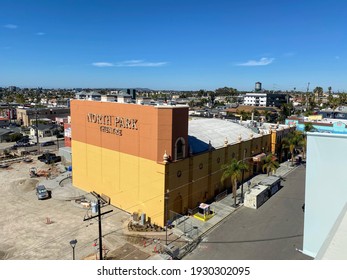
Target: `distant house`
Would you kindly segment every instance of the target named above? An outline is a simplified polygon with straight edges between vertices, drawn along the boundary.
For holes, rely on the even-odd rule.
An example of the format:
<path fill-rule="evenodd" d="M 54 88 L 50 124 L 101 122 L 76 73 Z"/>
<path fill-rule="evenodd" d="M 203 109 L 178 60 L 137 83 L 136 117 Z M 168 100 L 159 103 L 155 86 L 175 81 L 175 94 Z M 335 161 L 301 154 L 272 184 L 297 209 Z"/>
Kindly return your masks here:
<path fill-rule="evenodd" d="M 120 103 L 131 103 L 132 101 L 132 96 L 129 94 L 123 93 L 121 93 L 117 95 L 117 102 Z"/>
<path fill-rule="evenodd" d="M 75 98 L 77 99 L 94 100 L 101 100 L 101 94 L 97 92 L 93 91 L 91 92 L 81 91 L 83 92 L 79 92 L 75 94 Z"/>
<path fill-rule="evenodd" d="M 8 129 L 0 128 L 0 143 L 2 142 L 6 142 L 9 138 L 9 137 L 13 132 L 13 131 Z"/>
<path fill-rule="evenodd" d="M 38 136 L 41 137 L 48 137 L 52 136 L 56 134 L 57 129 L 56 125 L 50 125 L 42 124 L 38 124 Z M 30 127 L 30 135 L 35 137 L 36 135 L 36 125 L 35 127 L 34 125 Z"/>

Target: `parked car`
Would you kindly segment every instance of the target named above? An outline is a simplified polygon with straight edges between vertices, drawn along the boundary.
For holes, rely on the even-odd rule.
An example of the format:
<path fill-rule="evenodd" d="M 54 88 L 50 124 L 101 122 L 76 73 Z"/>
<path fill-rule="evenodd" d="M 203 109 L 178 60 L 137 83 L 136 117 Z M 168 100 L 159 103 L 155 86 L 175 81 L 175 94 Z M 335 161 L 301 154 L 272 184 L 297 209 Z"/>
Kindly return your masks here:
<path fill-rule="evenodd" d="M 28 147 L 32 144 L 28 143 L 24 143 L 18 142 L 12 146 L 14 147 L 12 148 L 24 147 Z"/>
<path fill-rule="evenodd" d="M 30 144 L 29 140 L 30 140 L 28 136 L 24 136 L 23 138 L 17 141 L 16 142 L 13 147 L 15 148 L 20 147 L 26 147 L 30 146 Z"/>
<path fill-rule="evenodd" d="M 0 163 L 0 168 L 8 168 L 10 165 L 6 163 Z"/>
<path fill-rule="evenodd" d="M 57 156 L 53 153 L 47 152 L 45 153 L 40 156 L 38 156 L 38 160 L 42 162 L 44 162 L 48 159 L 52 157 Z"/>
<path fill-rule="evenodd" d="M 44 185 L 38 185 L 36 188 L 36 194 L 38 199 L 41 200 L 49 198 L 50 196 L 49 192 Z"/>
<path fill-rule="evenodd" d="M 50 146 L 55 145 L 54 141 L 49 141 L 41 143 L 41 146 Z"/>
<path fill-rule="evenodd" d="M 51 163 L 61 162 L 61 157 L 59 156 L 53 155 L 55 156 L 51 156 L 45 159 L 43 162 L 47 164 L 53 164 Z"/>

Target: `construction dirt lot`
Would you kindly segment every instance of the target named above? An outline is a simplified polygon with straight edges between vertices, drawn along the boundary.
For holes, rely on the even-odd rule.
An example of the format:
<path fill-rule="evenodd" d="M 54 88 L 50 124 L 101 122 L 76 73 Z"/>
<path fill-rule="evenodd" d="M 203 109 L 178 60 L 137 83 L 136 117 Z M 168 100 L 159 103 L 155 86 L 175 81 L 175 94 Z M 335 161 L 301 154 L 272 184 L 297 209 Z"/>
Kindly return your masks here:
<path fill-rule="evenodd" d="M 70 241 L 76 239 L 75 258 L 81 260 L 93 260 L 98 259 L 99 222 L 97 218 L 91 218 L 98 215 L 91 208 L 82 203 L 78 197 L 84 197 L 83 201 L 92 202 L 94 197 L 72 186 L 71 181 L 71 173 L 60 163 L 49 165 L 37 160 L 37 156 L 31 156 L 32 162 L 19 161 L 10 163 L 8 167 L 0 167 L 0 205 L 2 209 L 0 219 L 0 259 L 15 260 L 72 260 L 73 253 Z M 115 259 L 142 260 L 150 258 L 159 258 L 161 245 L 165 243 L 165 232 L 157 232 L 141 233 L 128 230 L 128 225 L 131 218 L 130 214 L 110 205 L 106 205 L 101 208 L 101 213 L 111 210 L 113 211 L 101 217 L 104 259 Z M 39 201 L 36 195 L 35 188 L 38 183 L 44 184 L 51 193 L 51 198 Z M 30 177 L 29 170 L 33 167 L 43 172 L 44 176 Z M 168 238 L 175 238 L 171 233 Z"/>

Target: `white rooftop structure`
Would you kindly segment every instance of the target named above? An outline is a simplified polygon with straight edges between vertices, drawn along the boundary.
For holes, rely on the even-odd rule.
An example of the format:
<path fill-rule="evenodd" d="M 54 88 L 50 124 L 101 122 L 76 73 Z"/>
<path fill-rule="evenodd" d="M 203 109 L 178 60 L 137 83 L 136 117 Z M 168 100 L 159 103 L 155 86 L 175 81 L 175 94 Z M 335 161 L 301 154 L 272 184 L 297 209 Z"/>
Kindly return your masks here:
<path fill-rule="evenodd" d="M 188 127 L 189 143 L 194 153 L 202 152 L 208 150 L 209 147 L 214 148 L 219 148 L 225 146 L 225 140 L 227 140 L 229 144 L 236 143 L 242 140 L 247 140 L 253 138 L 261 137 L 261 134 L 256 133 L 251 129 L 243 126 L 237 123 L 227 120 L 211 118 L 196 118 L 189 121 Z"/>

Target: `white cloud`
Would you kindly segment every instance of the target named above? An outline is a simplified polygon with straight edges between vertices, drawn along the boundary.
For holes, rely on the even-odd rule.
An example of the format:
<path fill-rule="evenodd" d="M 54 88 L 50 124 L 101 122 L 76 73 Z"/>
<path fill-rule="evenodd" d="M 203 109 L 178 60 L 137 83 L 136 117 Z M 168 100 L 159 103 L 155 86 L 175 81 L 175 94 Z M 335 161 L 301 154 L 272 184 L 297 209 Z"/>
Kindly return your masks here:
<path fill-rule="evenodd" d="M 37 32 L 36 35 L 41 36 L 46 35 L 46 33 L 42 32 Z"/>
<path fill-rule="evenodd" d="M 142 60 L 129 60 L 125 61 L 116 63 L 106 62 L 96 62 L 92 63 L 93 66 L 100 67 L 158 67 L 167 64 L 167 62 L 149 62 Z"/>
<path fill-rule="evenodd" d="M 250 60 L 244 63 L 237 64 L 237 65 L 242 66 L 263 66 L 271 64 L 274 60 L 274 58 L 268 58 L 264 57 L 257 61 L 255 60 Z"/>
<path fill-rule="evenodd" d="M 8 24 L 4 25 L 4 27 L 10 29 L 14 29 L 18 28 L 18 26 L 13 24 Z"/>
<path fill-rule="evenodd" d="M 141 63 L 144 61 L 142 60 L 130 60 L 122 62 L 122 63 L 128 64 L 132 64 Z"/>
<path fill-rule="evenodd" d="M 96 62 L 92 63 L 93 66 L 100 67 L 113 67 L 114 65 L 113 63 L 105 62 Z"/>
<path fill-rule="evenodd" d="M 143 60 L 127 60 L 129 61 L 125 61 L 117 63 L 115 66 L 120 67 L 157 67 L 162 66 L 168 63 L 166 62 L 147 62 Z"/>

